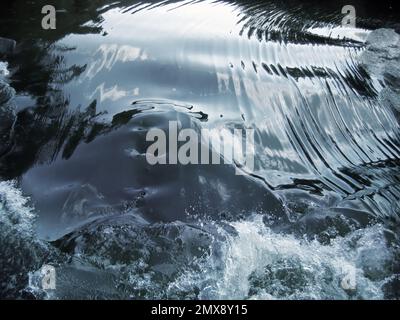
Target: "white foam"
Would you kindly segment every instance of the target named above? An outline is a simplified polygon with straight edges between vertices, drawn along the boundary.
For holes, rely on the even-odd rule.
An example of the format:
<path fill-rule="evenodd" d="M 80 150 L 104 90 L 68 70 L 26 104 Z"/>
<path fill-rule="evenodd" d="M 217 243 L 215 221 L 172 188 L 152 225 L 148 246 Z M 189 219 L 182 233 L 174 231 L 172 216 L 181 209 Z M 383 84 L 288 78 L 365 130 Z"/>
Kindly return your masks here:
<path fill-rule="evenodd" d="M 317 241 L 310 241 L 286 234 L 279 234 L 266 227 L 260 214 L 243 221 L 229 223 L 229 227 L 219 227 L 219 234 L 210 247 L 211 252 L 198 260 L 195 268 L 190 267 L 168 285 L 166 295 L 171 297 L 199 293 L 197 297 L 201 299 L 384 299 L 382 287 L 390 276 L 390 270 L 385 270 L 394 258 L 386 244 L 383 226 L 378 224 L 367 228 L 354 231 L 347 236 L 334 239 L 329 245 L 324 245 Z M 32 231 L 35 217 L 34 211 L 29 205 L 29 198 L 24 197 L 14 181 L 2 181 L 0 185 L 0 225 L 5 225 L 5 233 L 10 232 L 21 237 L 35 235 Z M 137 270 L 133 268 L 134 283 L 148 289 L 160 290 L 150 274 L 138 275 Z M 342 282 L 349 276 L 353 277 L 349 283 L 355 287 L 347 289 Z"/>
<path fill-rule="evenodd" d="M 29 199 L 28 197 L 23 196 L 22 191 L 16 187 L 16 181 L 0 181 L 0 221 L 8 226 L 16 229 L 20 232 L 26 232 L 32 234 L 33 227 L 36 216 L 33 210 L 33 208 L 28 205 Z"/>
<path fill-rule="evenodd" d="M 8 64 L 9 63 L 5 62 L 0 61 L 0 76 L 8 76 L 9 74 L 8 68 Z"/>
<path fill-rule="evenodd" d="M 378 225 L 369 228 L 356 231 L 343 238 L 338 238 L 329 245 L 323 245 L 316 241 L 308 241 L 289 235 L 277 234 L 265 226 L 260 216 L 250 220 L 231 223 L 238 235 L 232 235 L 222 230 L 226 237 L 221 252 L 215 252 L 205 261 L 200 273 L 186 273 L 169 286 L 172 291 L 181 290 L 186 291 L 190 287 L 196 286 L 201 289 L 200 298 L 205 299 L 347 299 L 351 298 L 360 299 L 383 299 L 383 294 L 381 288 L 385 281 L 385 263 L 393 259 L 385 245 L 382 226 Z M 381 273 L 382 277 L 373 281 L 365 275 L 366 270 L 372 270 L 377 274 Z M 345 287 L 344 282 L 348 276 L 354 277 L 350 282 L 355 287 Z M 364 259 L 372 255 L 374 259 Z"/>

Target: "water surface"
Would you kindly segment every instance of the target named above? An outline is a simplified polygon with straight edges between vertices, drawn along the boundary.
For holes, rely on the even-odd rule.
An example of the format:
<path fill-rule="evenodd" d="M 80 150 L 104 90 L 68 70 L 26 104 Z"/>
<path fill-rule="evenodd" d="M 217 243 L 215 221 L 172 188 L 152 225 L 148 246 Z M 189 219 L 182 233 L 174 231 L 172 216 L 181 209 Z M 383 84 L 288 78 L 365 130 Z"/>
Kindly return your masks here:
<path fill-rule="evenodd" d="M 18 113 L 11 137 L 10 149 L 0 158 L 0 176 L 5 180 L 17 179 L 16 183 L 2 182 L 1 187 L 10 209 L 29 195 L 37 220 L 33 222 L 39 242 L 70 257 L 69 262 L 56 260 L 60 286 L 49 297 L 108 298 L 217 298 L 235 299 L 252 298 L 337 299 L 398 297 L 398 241 L 397 234 L 399 211 L 399 124 L 394 110 L 378 98 L 384 84 L 369 74 L 360 64 L 368 34 L 377 27 L 395 27 L 398 20 L 393 12 L 372 10 L 361 1 L 359 23 L 355 28 L 341 26 L 340 4 L 323 6 L 311 1 L 307 3 L 271 1 L 250 3 L 219 1 L 166 1 L 145 3 L 130 1 L 73 4 L 59 1 L 56 31 L 30 30 L 24 24 L 4 35 L 19 39 L 16 55 L 9 58 L 10 84 L 18 91 L 15 100 Z M 170 120 L 179 120 L 184 128 L 255 128 L 255 170 L 250 176 L 235 176 L 234 165 L 208 166 L 149 166 L 145 160 L 145 134 L 151 127 L 167 128 Z M 354 271 L 358 287 L 347 291 L 340 283 L 350 270 Z M 38 288 L 29 288 L 30 294 L 43 298 Z M 47 259 L 37 258 L 35 271 Z M 14 5 L 9 12 L 17 12 L 21 5 Z"/>

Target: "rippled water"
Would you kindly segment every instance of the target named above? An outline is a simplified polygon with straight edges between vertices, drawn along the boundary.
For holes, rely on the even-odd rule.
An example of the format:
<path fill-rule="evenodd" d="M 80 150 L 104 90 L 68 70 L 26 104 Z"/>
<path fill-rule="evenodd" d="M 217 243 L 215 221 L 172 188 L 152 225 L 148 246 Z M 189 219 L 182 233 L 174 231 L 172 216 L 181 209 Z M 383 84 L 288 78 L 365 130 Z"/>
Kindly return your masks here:
<path fill-rule="evenodd" d="M 371 17 L 367 7 L 358 21 L 358 28 L 341 27 L 341 5 L 273 1 L 246 3 L 230 1 L 92 2 L 79 5 L 58 1 L 57 31 L 40 31 L 40 14 L 14 29 L 0 23 L 5 36 L 18 40 L 17 52 L 8 58 L 9 82 L 18 92 L 14 100 L 17 114 L 9 138 L 0 151 L 0 201 L 2 240 L 8 248 L 2 256 L 9 257 L 16 251 L 19 256 L 8 260 L 1 279 L 2 297 L 33 296 L 37 298 L 183 298 L 208 299 L 375 299 L 399 297 L 399 261 L 398 240 L 400 183 L 399 166 L 399 125 L 397 111 L 380 97 L 387 85 L 364 66 L 367 36 L 377 27 L 398 27 L 397 16 Z M 234 165 L 208 166 L 149 166 L 144 157 L 146 148 L 145 133 L 152 128 L 167 128 L 170 120 L 179 120 L 183 128 L 255 128 L 255 171 L 249 176 L 235 176 Z M 46 292 L 26 283 L 44 263 L 56 265 L 57 290 Z M 347 290 L 341 283 L 352 269 L 357 287 Z M 9 8 L 10 15 L 25 15 L 18 4 Z M 31 5 L 40 8 L 40 0 Z"/>

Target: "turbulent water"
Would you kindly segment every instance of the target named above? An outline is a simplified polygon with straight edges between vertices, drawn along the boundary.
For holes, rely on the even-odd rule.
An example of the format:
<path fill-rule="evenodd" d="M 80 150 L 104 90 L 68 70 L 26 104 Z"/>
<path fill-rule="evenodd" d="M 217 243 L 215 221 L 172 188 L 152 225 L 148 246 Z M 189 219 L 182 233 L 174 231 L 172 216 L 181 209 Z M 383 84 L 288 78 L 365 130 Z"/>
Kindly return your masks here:
<path fill-rule="evenodd" d="M 79 5 L 64 1 L 57 1 L 57 30 L 44 31 L 40 26 L 42 1 L 33 1 L 27 9 L 16 0 L 0 24 L 0 36 L 16 39 L 18 44 L 15 53 L 4 58 L 8 63 L 0 63 L 0 89 L 9 94 L 0 101 L 2 118 L 0 124 L 0 297 L 46 299 L 78 298 L 167 299 L 379 299 L 400 297 L 399 224 L 400 175 L 399 170 L 400 142 L 399 112 L 400 74 L 400 36 L 391 29 L 372 31 L 379 27 L 399 28 L 399 18 L 389 14 L 383 19 L 377 10 L 362 12 L 355 27 L 341 27 L 341 4 L 323 6 L 315 2 L 271 1 L 245 3 L 238 1 L 178 1 L 144 2 L 99 0 Z M 146 161 L 146 132 L 152 128 L 166 129 L 170 120 L 178 120 L 183 128 L 255 129 L 255 170 L 249 175 L 235 175 L 235 164 L 213 165 L 149 165 Z M 56 290 L 42 290 L 39 285 L 40 268 L 47 264 L 55 266 L 57 283 Z M 28 22 L 23 17 L 37 11 Z M 354 1 L 363 8 L 366 3 Z"/>

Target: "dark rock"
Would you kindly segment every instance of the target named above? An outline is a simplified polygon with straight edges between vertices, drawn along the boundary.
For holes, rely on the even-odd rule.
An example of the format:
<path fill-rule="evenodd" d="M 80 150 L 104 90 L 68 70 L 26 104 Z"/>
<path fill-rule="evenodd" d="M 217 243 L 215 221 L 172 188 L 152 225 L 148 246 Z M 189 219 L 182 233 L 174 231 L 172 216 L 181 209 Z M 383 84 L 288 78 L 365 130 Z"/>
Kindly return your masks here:
<path fill-rule="evenodd" d="M 13 53 L 15 49 L 16 43 L 14 40 L 9 39 L 0 37 L 0 54 L 9 54 Z"/>
<path fill-rule="evenodd" d="M 1 81 L 1 78 L 0 80 L 0 106 L 6 105 L 13 97 L 15 93 L 14 89 L 13 89 L 6 83 Z"/>

